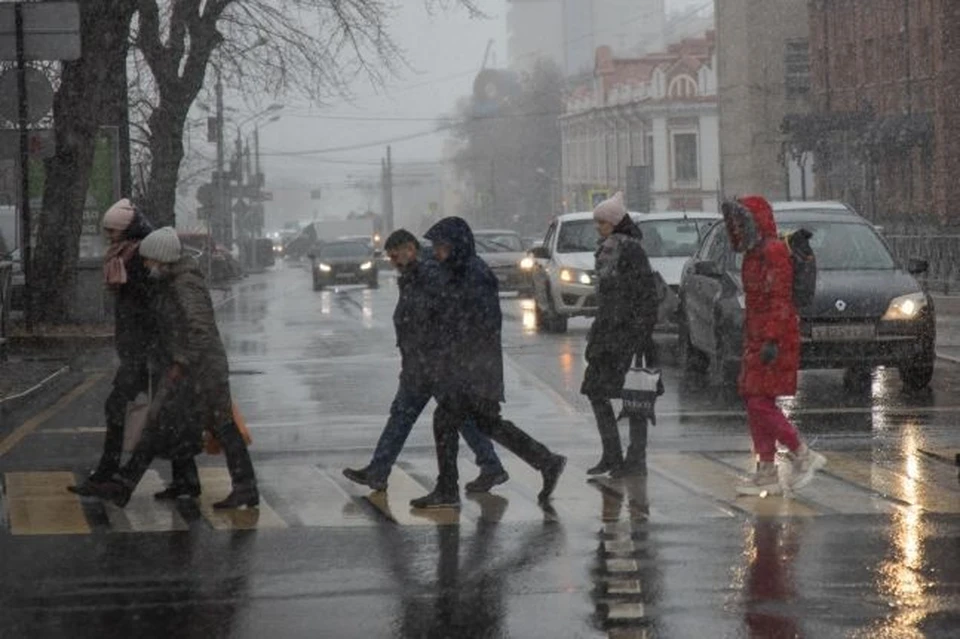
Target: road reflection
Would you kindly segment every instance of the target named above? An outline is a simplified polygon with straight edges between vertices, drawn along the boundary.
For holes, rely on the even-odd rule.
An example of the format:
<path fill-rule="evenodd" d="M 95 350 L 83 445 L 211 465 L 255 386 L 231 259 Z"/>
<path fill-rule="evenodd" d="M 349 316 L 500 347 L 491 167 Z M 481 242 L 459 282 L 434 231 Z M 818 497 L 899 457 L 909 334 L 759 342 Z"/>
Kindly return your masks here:
<path fill-rule="evenodd" d="M 803 521 L 798 519 L 785 520 L 761 518 L 755 520 L 747 529 L 744 552 L 748 563 L 744 581 L 745 595 L 745 606 L 744 621 L 750 637 L 754 639 L 784 638 L 801 639 L 806 636 L 791 604 L 797 599 L 793 568 L 794 563 L 800 550 L 800 540 L 802 536 Z"/>
<path fill-rule="evenodd" d="M 649 527 L 649 505 L 646 476 L 619 480 L 600 480 L 593 483 L 600 491 L 602 528 L 596 563 L 593 572 L 595 609 L 593 622 L 599 629 L 610 631 L 610 636 L 651 637 L 658 636 L 658 625 L 655 617 L 650 616 L 648 607 L 657 605 L 663 595 L 663 576 L 656 550 L 657 545 Z"/>
<path fill-rule="evenodd" d="M 500 525 L 495 521 L 508 506 L 508 500 L 493 494 L 479 502 L 484 513 L 472 537 L 465 537 L 460 525 L 439 525 L 435 527 L 436 563 L 423 559 L 433 551 L 428 542 L 419 539 L 412 547 L 399 528 L 383 526 L 377 528 L 383 557 L 387 558 L 390 572 L 397 584 L 400 595 L 394 626 L 395 636 L 407 638 L 442 637 L 499 637 L 508 635 L 505 620 L 508 612 L 512 578 L 530 571 L 559 552 L 564 543 L 564 532 L 560 523 L 547 519 L 517 536 L 511 529 L 508 539 L 500 539 Z"/>

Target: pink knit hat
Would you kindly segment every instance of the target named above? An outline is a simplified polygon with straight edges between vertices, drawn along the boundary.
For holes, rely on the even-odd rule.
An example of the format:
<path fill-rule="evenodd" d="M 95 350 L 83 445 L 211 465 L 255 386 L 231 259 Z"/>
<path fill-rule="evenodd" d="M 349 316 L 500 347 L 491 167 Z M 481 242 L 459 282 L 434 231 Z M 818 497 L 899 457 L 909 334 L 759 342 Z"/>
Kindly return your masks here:
<path fill-rule="evenodd" d="M 128 229 L 133 221 L 135 216 L 135 210 L 129 199 L 124 198 L 113 204 L 104 215 L 102 223 L 103 228 L 113 230 L 124 231 Z"/>
<path fill-rule="evenodd" d="M 602 222 L 606 222 L 616 226 L 627 216 L 628 212 L 624 204 L 623 197 L 623 193 L 618 191 L 610 198 L 597 205 L 593 212 L 593 217 L 595 221 Z"/>

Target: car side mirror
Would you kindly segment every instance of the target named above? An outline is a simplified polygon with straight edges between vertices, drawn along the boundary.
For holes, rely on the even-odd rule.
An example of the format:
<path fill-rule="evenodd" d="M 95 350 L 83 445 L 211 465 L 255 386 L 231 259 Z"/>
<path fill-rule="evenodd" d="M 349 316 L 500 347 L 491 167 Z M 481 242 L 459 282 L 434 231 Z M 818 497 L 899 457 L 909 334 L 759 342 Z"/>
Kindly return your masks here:
<path fill-rule="evenodd" d="M 698 275 L 714 279 L 718 279 L 723 276 L 723 272 L 719 265 L 714 261 L 708 260 L 697 262 L 694 265 L 694 273 Z"/>
<path fill-rule="evenodd" d="M 919 275 L 928 272 L 929 268 L 929 263 L 926 259 L 912 258 L 908 261 L 907 271 L 913 275 Z"/>
<path fill-rule="evenodd" d="M 548 248 L 544 246 L 538 246 L 540 247 L 535 247 L 530 250 L 530 254 L 537 259 L 550 259 L 550 252 Z"/>

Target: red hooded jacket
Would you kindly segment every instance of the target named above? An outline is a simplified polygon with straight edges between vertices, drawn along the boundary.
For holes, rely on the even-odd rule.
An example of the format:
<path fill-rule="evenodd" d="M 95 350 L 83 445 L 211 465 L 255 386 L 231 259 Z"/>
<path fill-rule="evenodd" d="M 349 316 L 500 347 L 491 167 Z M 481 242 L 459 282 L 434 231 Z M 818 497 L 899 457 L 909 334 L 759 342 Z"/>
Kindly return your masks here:
<path fill-rule="evenodd" d="M 742 268 L 742 279 L 745 296 L 744 342 L 738 392 L 743 396 L 790 396 L 796 393 L 800 353 L 799 318 L 793 302 L 793 267 L 788 248 L 785 243 L 779 240 L 771 206 L 762 196 L 746 196 L 738 200 L 752 215 L 760 241 L 745 253 Z M 763 363 L 760 355 L 764 345 L 770 341 L 777 345 L 777 357 L 770 363 Z"/>

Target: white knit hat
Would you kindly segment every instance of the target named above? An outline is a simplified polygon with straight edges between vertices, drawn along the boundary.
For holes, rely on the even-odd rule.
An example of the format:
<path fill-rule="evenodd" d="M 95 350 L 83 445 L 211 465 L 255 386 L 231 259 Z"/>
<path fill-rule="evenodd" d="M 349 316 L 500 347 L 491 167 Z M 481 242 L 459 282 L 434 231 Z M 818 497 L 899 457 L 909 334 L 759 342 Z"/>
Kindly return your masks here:
<path fill-rule="evenodd" d="M 105 213 L 102 222 L 103 228 L 113 230 L 124 231 L 129 228 L 135 217 L 135 209 L 129 199 L 124 198 L 113 204 Z"/>
<path fill-rule="evenodd" d="M 139 250 L 141 257 L 164 263 L 173 263 L 179 261 L 181 254 L 181 244 L 174 227 L 164 227 L 150 233 L 140 244 Z"/>
<path fill-rule="evenodd" d="M 606 222 L 616 226 L 629 214 L 624 204 L 623 193 L 618 191 L 615 195 L 608 199 L 603 201 L 596 206 L 593 213 L 594 220 L 600 222 Z"/>

